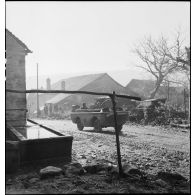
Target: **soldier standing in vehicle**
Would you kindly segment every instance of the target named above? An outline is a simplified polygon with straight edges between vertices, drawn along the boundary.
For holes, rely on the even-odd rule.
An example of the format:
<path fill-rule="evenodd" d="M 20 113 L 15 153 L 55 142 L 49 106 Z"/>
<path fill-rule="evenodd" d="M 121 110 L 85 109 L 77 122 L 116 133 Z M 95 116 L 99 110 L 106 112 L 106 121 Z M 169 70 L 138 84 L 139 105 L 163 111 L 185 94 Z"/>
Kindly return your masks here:
<path fill-rule="evenodd" d="M 88 109 L 88 106 L 87 108 L 86 103 L 83 103 L 83 107 L 82 105 L 81 109 Z"/>

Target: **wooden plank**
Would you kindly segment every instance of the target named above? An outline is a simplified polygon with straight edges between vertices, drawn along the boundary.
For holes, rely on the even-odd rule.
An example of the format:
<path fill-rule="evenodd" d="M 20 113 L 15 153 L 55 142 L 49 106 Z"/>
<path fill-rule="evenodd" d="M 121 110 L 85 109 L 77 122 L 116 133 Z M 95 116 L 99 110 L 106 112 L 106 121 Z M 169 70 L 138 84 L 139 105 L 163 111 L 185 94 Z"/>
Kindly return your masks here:
<path fill-rule="evenodd" d="M 19 108 L 9 109 L 6 108 L 6 111 L 27 111 L 27 109 L 23 108 Z"/>
<path fill-rule="evenodd" d="M 64 135 L 52 129 L 38 123 L 32 120 L 28 119 L 26 120 L 41 127 L 55 134 L 60 136 L 64 136 Z"/>
<path fill-rule="evenodd" d="M 111 98 L 113 106 L 114 117 L 115 131 L 116 139 L 117 151 L 117 155 L 118 159 L 116 160 L 118 160 L 119 174 L 121 176 L 123 176 L 123 172 L 121 160 L 120 146 L 119 135 L 117 120 L 116 104 L 115 99 L 115 93 L 113 90 L 113 96 Z"/>
<path fill-rule="evenodd" d="M 57 93 L 78 94 L 85 94 L 98 95 L 107 96 L 111 96 L 114 94 L 110 93 L 102 93 L 98 92 L 84 91 L 78 91 L 62 90 L 18 90 L 6 89 L 6 92 L 17 93 L 54 93 L 58 94 Z M 125 95 L 116 95 L 118 94 L 114 95 L 117 97 L 128 98 L 126 99 L 131 99 L 139 101 L 141 101 L 141 99 L 142 98 L 133 96 Z"/>

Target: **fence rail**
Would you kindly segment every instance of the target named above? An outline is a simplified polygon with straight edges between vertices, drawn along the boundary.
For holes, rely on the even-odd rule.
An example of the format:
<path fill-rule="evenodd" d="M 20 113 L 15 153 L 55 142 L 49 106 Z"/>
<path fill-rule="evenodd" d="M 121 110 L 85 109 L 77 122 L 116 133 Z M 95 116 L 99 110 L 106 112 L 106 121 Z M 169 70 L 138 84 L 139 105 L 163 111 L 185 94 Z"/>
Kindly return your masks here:
<path fill-rule="evenodd" d="M 113 95 L 113 93 L 107 93 L 99 92 L 83 91 L 78 91 L 62 90 L 22 90 L 22 91 L 20 90 L 6 89 L 6 92 L 19 93 L 57 93 L 74 94 L 83 94 L 96 95 L 100 95 L 112 97 Z M 114 96 L 118 97 L 130 99 L 134 100 L 141 101 L 141 99 L 142 98 L 133 96 L 125 95 L 121 95 L 117 94 Z"/>

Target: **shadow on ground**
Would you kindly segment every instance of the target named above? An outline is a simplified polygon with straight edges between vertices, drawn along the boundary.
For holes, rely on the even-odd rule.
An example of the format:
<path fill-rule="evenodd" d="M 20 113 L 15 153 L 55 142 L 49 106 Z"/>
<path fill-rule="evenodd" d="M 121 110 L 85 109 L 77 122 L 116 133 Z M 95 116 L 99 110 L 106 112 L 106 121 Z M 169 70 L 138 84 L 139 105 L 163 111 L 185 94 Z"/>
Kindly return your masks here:
<path fill-rule="evenodd" d="M 90 133 L 88 132 L 92 133 L 105 134 L 111 135 L 115 135 L 115 130 L 109 129 L 102 129 L 102 131 L 101 132 L 93 130 L 94 129 L 89 129 L 91 130 L 83 130 L 83 132 L 87 132 Z M 120 131 L 119 136 L 126 137 L 138 137 L 134 135 L 127 135 L 126 133 L 122 132 L 121 133 Z"/>

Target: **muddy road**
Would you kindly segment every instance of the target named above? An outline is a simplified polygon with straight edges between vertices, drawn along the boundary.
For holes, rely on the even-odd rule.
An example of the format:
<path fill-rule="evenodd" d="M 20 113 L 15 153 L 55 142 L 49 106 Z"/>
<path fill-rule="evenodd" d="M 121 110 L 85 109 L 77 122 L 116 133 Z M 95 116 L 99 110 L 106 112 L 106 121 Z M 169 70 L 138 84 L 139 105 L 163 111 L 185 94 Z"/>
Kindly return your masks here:
<path fill-rule="evenodd" d="M 120 135 L 120 141 L 122 162 L 130 164 L 148 173 L 154 174 L 160 171 L 171 171 L 179 173 L 188 179 L 190 178 L 190 130 L 185 130 L 177 128 L 169 128 L 146 126 L 138 126 L 130 124 L 125 124 Z M 72 135 L 73 139 L 72 158 L 84 165 L 93 162 L 109 162 L 117 164 L 117 158 L 114 128 L 104 128 L 101 133 L 93 131 L 93 128 L 85 127 L 83 131 L 78 131 L 76 125 L 70 120 L 36 120 L 37 122 L 52 128 L 66 135 Z"/>

